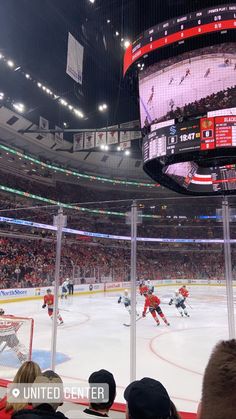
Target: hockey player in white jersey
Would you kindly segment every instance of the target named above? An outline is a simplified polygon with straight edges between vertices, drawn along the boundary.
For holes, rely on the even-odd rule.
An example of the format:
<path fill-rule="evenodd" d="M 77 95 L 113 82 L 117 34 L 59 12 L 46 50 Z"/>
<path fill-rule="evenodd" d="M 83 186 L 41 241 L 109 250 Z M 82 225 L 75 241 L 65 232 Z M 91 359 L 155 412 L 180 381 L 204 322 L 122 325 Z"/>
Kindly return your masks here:
<path fill-rule="evenodd" d="M 69 283 L 69 279 L 66 279 L 62 284 L 62 289 L 61 296 L 62 300 L 65 296 L 65 299 L 67 299 L 68 293 L 69 292 L 68 287 Z"/>
<path fill-rule="evenodd" d="M 146 286 L 148 287 L 148 292 L 150 293 L 154 293 L 154 287 L 151 282 L 150 280 L 147 280 Z"/>
<path fill-rule="evenodd" d="M 174 295 L 171 299 L 169 303 L 169 305 L 172 305 L 174 303 L 175 306 L 181 315 L 183 318 L 185 314 L 186 317 L 190 317 L 187 311 L 184 301 L 185 301 L 183 296 L 178 292 L 180 291 L 176 291 Z"/>
<path fill-rule="evenodd" d="M 131 300 L 129 296 L 128 290 L 126 289 L 125 288 L 124 295 L 119 297 L 118 302 L 120 304 L 122 302 L 129 313 L 130 315 L 131 313 Z M 136 310 L 136 316 L 140 316 L 139 315 Z"/>

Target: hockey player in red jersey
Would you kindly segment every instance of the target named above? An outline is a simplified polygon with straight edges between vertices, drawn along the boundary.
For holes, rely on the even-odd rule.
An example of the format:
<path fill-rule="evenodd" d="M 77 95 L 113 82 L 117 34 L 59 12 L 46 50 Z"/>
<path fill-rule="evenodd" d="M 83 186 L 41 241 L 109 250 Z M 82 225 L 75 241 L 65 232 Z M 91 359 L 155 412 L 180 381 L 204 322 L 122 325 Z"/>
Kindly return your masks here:
<path fill-rule="evenodd" d="M 184 302 L 188 296 L 189 298 L 189 292 L 186 287 L 186 285 L 184 285 L 180 288 L 179 287 L 179 292 L 184 298 Z"/>
<path fill-rule="evenodd" d="M 144 284 L 141 284 L 139 287 L 140 295 L 145 295 L 143 296 L 147 295 L 148 291 L 148 286 Z"/>
<path fill-rule="evenodd" d="M 48 307 L 48 315 L 49 315 L 51 319 L 53 315 L 54 305 L 54 296 L 51 291 L 51 289 L 47 289 L 47 293 L 44 297 L 44 303 L 42 306 L 42 308 Z M 62 318 L 58 310 L 57 314 L 57 318 L 59 322 L 59 324 L 63 324 L 64 323 Z"/>
<path fill-rule="evenodd" d="M 143 312 L 142 314 L 144 318 L 146 315 L 147 308 L 149 307 L 149 310 L 153 317 L 157 325 L 159 326 L 160 324 L 159 320 L 158 320 L 156 312 L 157 312 L 160 317 L 161 317 L 165 324 L 169 326 L 170 325 L 163 313 L 160 307 L 160 299 L 156 296 L 151 293 L 147 293 L 145 296 L 145 303 Z"/>
<path fill-rule="evenodd" d="M 25 362 L 28 359 L 27 350 L 23 344 L 21 344 L 17 336 L 17 332 L 20 328 L 22 326 L 22 322 L 20 320 L 16 322 L 16 321 L 11 320 L 15 317 L 10 315 L 5 315 L 4 309 L 0 308 L 0 317 L 1 315 L 0 322 L 0 353 L 4 351 L 7 347 L 11 349 L 16 353 L 17 357 L 21 363 Z"/>

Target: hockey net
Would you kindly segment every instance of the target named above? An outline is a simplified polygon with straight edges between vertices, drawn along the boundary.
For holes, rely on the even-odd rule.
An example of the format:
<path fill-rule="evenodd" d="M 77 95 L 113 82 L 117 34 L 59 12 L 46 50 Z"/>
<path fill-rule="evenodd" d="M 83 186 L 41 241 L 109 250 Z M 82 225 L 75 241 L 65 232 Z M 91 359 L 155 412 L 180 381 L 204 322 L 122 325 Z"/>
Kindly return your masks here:
<path fill-rule="evenodd" d="M 30 360 L 32 355 L 32 346 L 33 336 L 34 320 L 31 318 L 19 317 L 4 315 L 0 315 L 0 367 L 6 367 L 6 369 L 17 368 L 25 361 Z"/>

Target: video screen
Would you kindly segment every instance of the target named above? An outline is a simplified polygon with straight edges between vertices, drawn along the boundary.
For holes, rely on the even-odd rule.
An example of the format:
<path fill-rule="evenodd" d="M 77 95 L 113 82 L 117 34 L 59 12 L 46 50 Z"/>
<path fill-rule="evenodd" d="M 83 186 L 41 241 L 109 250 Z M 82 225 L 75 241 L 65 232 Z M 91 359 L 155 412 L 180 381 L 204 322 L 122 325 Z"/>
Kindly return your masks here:
<path fill-rule="evenodd" d="M 191 117 L 205 114 L 209 111 L 234 107 L 236 102 L 236 43 L 224 43 L 188 52 L 158 63 L 140 72 L 139 87 L 141 123 L 142 127 L 146 127 L 152 124 L 172 119 L 184 117 Z"/>

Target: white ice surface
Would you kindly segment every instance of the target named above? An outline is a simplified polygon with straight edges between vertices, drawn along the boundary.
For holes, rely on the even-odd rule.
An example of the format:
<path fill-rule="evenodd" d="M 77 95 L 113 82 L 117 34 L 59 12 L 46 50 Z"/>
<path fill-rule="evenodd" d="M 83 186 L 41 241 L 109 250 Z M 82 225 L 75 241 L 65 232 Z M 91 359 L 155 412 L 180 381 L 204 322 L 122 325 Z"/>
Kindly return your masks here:
<path fill-rule="evenodd" d="M 141 101 L 140 105 L 141 119 L 142 126 L 143 126 L 147 111 L 152 120 L 157 119 L 163 116 L 171 110 L 170 103 L 173 99 L 174 103 L 173 111 L 178 107 L 182 107 L 187 104 L 197 101 L 219 91 L 235 86 L 235 73 L 234 69 L 235 61 L 229 66 L 224 65 L 224 57 L 216 57 L 204 56 L 199 60 L 193 60 L 191 64 L 184 62 L 174 66 L 167 67 L 164 72 L 158 72 L 141 80 L 139 85 Z M 185 78 L 182 84 L 179 84 L 187 69 L 190 69 L 191 74 Z M 152 101 L 148 103 L 152 90 L 154 86 L 154 93 Z M 209 67 L 211 71 L 208 77 L 203 77 Z M 173 82 L 169 84 L 172 77 L 174 78 Z"/>
<path fill-rule="evenodd" d="M 190 318 L 181 318 L 175 307 L 167 304 L 176 286 L 156 288 L 155 293 L 161 297 L 163 311 L 172 325 L 168 328 L 161 320 L 161 326 L 157 327 L 149 313 L 145 319 L 137 321 L 137 379 L 147 376 L 160 380 L 167 388 L 172 399 L 180 410 L 192 412 L 196 411 L 201 394 L 201 386 L 204 369 L 212 349 L 216 342 L 228 338 L 226 299 L 226 292 L 225 287 L 201 286 L 190 286 L 191 297 L 188 302 L 193 306 L 189 310 Z M 65 324 L 58 328 L 58 351 L 67 355 L 71 359 L 58 365 L 56 370 L 62 377 L 65 383 L 86 383 L 87 379 L 91 372 L 103 368 L 110 370 L 114 375 L 118 387 L 117 402 L 123 402 L 123 390 L 129 382 L 129 363 L 130 357 L 129 348 L 130 328 L 122 325 L 129 322 L 129 316 L 122 304 L 117 304 L 118 292 L 95 294 L 89 296 L 74 296 L 65 301 L 59 303 Z M 35 327 L 33 345 L 34 350 L 50 350 L 52 325 L 46 310 L 41 309 L 42 303 L 41 299 L 30 301 L 4 304 L 4 309 L 10 314 L 33 317 L 35 321 Z M 17 369 L 3 367 L 0 361 L 1 378 L 12 378 Z M 138 296 L 137 308 L 141 314 L 143 306 L 143 297 Z"/>

